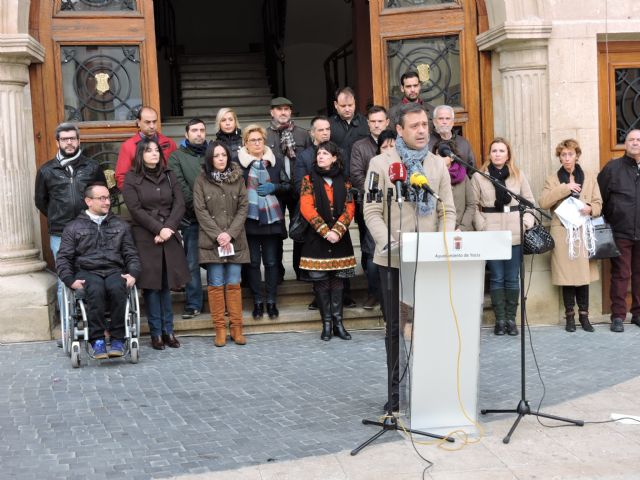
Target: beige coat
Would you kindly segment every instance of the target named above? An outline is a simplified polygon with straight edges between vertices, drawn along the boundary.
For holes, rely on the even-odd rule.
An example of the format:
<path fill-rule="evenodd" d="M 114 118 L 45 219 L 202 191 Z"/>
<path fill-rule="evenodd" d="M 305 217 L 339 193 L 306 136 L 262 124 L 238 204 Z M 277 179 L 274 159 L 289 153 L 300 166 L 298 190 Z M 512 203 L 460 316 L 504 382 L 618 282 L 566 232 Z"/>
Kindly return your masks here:
<path fill-rule="evenodd" d="M 194 210 L 199 223 L 199 260 L 201 264 L 216 263 L 249 263 L 249 253 L 245 230 L 245 222 L 248 210 L 248 200 L 243 176 L 239 165 L 232 163 L 232 173 L 227 181 L 218 183 L 207 180 L 202 172 L 196 179 L 193 194 Z M 224 231 L 231 236 L 235 254 L 231 256 L 219 257 L 217 238 Z"/>
<path fill-rule="evenodd" d="M 504 231 L 508 230 L 512 232 L 512 245 L 520 245 L 520 227 L 519 212 L 515 211 L 506 213 L 498 212 L 494 213 L 480 212 L 482 207 L 494 208 L 496 198 L 494 185 L 490 181 L 479 174 L 475 173 L 472 178 L 472 183 L 478 207 L 474 219 L 474 226 L 477 231 Z M 523 172 L 520 170 L 518 179 L 511 174 L 506 181 L 506 187 L 511 191 L 520 195 L 532 203 L 536 203 L 527 180 Z M 533 226 L 535 222 L 535 218 L 529 213 L 525 213 L 524 218 L 524 227 L 526 231 Z M 517 206 L 518 204 L 513 198 L 509 206 Z"/>
<path fill-rule="evenodd" d="M 456 210 L 456 228 L 458 228 L 462 231 L 473 231 L 473 220 L 477 209 L 475 195 L 470 179 L 465 176 L 465 179 L 461 182 L 452 186 L 453 197 Z"/>
<path fill-rule="evenodd" d="M 374 263 L 384 266 L 388 265 L 387 254 L 381 251 L 387 244 L 387 208 L 386 193 L 388 188 L 393 188 L 394 194 L 391 211 L 392 218 L 391 235 L 392 241 L 399 240 L 398 233 L 400 226 L 400 211 L 395 200 L 395 188 L 388 175 L 390 164 L 402 161 L 395 150 L 387 150 L 371 160 L 366 178 L 370 177 L 372 171 L 379 175 L 379 187 L 384 196 L 383 202 L 364 203 L 364 214 L 365 222 L 376 244 Z M 445 230 L 444 216 L 446 211 L 446 231 L 455 231 L 456 215 L 450 181 L 450 176 L 444 161 L 441 157 L 428 153 L 423 162 L 423 169 L 431 187 L 441 198 L 443 203 L 437 202 L 436 208 L 432 214 L 424 217 L 419 217 L 419 230 L 423 232 L 432 232 Z M 404 202 L 402 213 L 402 232 L 415 232 L 416 217 L 413 202 Z M 392 267 L 399 268 L 399 260 L 397 255 L 392 255 Z"/>
<path fill-rule="evenodd" d="M 568 256 L 567 231 L 559 219 L 557 215 L 553 214 L 550 232 L 555 242 L 555 247 L 551 255 L 552 284 L 557 285 L 579 286 L 589 284 L 599 278 L 597 261 L 591 261 L 582 255 L 572 260 Z M 552 214 L 561 202 L 569 196 L 571 192 L 567 184 L 561 184 L 556 173 L 547 177 L 540 200 L 541 208 L 550 209 Z M 596 177 L 593 173 L 585 172 L 585 178 L 579 199 L 592 207 L 591 217 L 601 216 L 602 200 Z"/>

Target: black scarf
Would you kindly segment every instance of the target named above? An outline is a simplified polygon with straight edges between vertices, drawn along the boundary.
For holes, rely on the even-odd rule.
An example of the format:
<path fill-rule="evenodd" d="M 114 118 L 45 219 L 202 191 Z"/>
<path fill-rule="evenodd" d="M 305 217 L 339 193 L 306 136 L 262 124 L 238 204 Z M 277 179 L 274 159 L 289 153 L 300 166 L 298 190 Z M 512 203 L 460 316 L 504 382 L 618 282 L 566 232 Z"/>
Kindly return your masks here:
<path fill-rule="evenodd" d="M 160 161 L 156 166 L 152 168 L 148 167 L 145 165 L 143 165 L 143 170 L 145 174 L 150 176 L 151 177 L 159 177 L 162 172 L 164 169 L 161 168 Z"/>
<path fill-rule="evenodd" d="M 327 225 L 331 228 L 343 212 L 346 198 L 346 194 L 345 181 L 342 172 L 335 161 L 328 171 L 319 169 L 316 164 L 310 174 L 313 186 L 315 205 L 316 209 Z M 324 187 L 325 182 L 324 177 L 328 177 L 332 179 L 333 196 L 333 211 L 331 211 L 329 200 Z"/>
<path fill-rule="evenodd" d="M 490 163 L 488 169 L 490 176 L 499 182 L 501 185 L 506 186 L 506 180 L 509 176 L 509 170 L 506 165 L 501 169 L 496 168 L 492 163 Z M 511 197 L 507 191 L 502 189 L 495 188 L 494 185 L 495 191 L 496 199 L 494 203 L 494 208 L 502 209 L 505 205 L 509 205 L 511 201 Z"/>
<path fill-rule="evenodd" d="M 581 190 L 584 182 L 584 172 L 576 162 L 573 173 L 575 183 L 579 183 Z M 558 170 L 557 175 L 560 183 L 564 184 L 568 184 L 570 181 L 570 175 L 563 166 Z M 572 192 L 570 196 L 577 198 L 581 197 L 580 196 L 580 192 Z"/>
<path fill-rule="evenodd" d="M 185 147 L 193 153 L 194 155 L 199 156 L 204 156 L 205 153 L 208 145 L 208 142 L 205 140 L 202 145 L 192 144 L 187 140 L 185 138 Z"/>

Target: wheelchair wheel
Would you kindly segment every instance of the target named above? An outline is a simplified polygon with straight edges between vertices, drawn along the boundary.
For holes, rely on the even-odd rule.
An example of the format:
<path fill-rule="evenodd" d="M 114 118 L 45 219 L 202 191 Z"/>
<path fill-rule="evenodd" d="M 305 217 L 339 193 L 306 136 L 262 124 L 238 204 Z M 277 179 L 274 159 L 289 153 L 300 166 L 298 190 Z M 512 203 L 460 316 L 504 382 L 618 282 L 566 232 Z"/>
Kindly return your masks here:
<path fill-rule="evenodd" d="M 138 338 L 140 335 L 140 307 L 139 303 L 138 290 L 134 284 L 130 292 L 130 311 L 132 318 L 132 328 L 135 324 L 135 332 L 132 333 L 132 338 Z"/>
<path fill-rule="evenodd" d="M 139 343 L 137 339 L 132 339 L 130 342 L 130 362 L 133 364 L 137 364 L 139 360 Z"/>
<path fill-rule="evenodd" d="M 73 368 L 79 368 L 81 364 L 80 349 L 81 351 L 80 344 L 78 341 L 74 341 L 71 345 L 70 349 L 71 351 L 71 364 Z"/>
<path fill-rule="evenodd" d="M 61 335 L 64 354 L 71 355 L 71 344 L 73 340 L 73 318 L 75 307 L 73 304 L 74 300 L 71 292 L 67 287 L 63 287 L 63 305 L 60 305 Z"/>

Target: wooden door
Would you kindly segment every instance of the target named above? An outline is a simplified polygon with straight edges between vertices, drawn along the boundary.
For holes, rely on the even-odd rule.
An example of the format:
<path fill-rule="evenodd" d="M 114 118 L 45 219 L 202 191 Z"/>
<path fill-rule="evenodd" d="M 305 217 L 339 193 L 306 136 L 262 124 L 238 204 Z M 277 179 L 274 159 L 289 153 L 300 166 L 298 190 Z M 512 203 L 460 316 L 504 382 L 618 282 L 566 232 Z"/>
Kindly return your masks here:
<path fill-rule="evenodd" d="M 622 156 L 624 152 L 624 139 L 629 130 L 640 128 L 640 116 L 639 112 L 640 104 L 640 42 L 621 41 L 619 42 L 603 42 L 598 44 L 598 74 L 600 134 L 600 168 L 604 167 L 609 160 Z M 603 261 L 602 297 L 603 313 L 610 313 L 609 287 L 610 283 L 610 261 Z M 630 305 L 630 296 L 627 301 Z"/>
<path fill-rule="evenodd" d="M 45 60 L 43 64 L 30 66 L 30 74 L 37 168 L 56 154 L 55 127 L 64 120 L 76 123 L 81 130 L 81 147 L 85 155 L 97 159 L 106 170 L 114 167 L 120 143 L 137 131 L 135 116 L 141 105 L 153 106 L 159 113 L 159 101 L 155 38 L 152 0 L 32 0 L 30 10 L 30 33 L 45 47 Z M 49 245 L 45 221 L 43 222 L 43 246 Z M 46 260 L 51 261 L 50 251 L 44 247 Z"/>
<path fill-rule="evenodd" d="M 478 31 L 478 13 L 475 0 L 453 0 L 447 3 L 440 0 L 370 0 L 371 39 L 374 103 L 389 106 L 395 104 L 402 98 L 399 82 L 401 74 L 408 70 L 419 70 L 420 65 L 428 65 L 429 80 L 422 83 L 421 99 L 432 106 L 444 104 L 454 107 L 456 126 L 462 131 L 462 135 L 469 140 L 478 159 L 482 158 L 482 147 L 481 84 L 480 80 L 481 61 L 475 41 Z M 487 125 L 486 133 L 490 139 L 492 131 L 491 125 Z M 490 99 L 485 99 L 483 103 L 490 104 Z M 483 88 L 482 91 L 490 92 L 490 88 Z"/>

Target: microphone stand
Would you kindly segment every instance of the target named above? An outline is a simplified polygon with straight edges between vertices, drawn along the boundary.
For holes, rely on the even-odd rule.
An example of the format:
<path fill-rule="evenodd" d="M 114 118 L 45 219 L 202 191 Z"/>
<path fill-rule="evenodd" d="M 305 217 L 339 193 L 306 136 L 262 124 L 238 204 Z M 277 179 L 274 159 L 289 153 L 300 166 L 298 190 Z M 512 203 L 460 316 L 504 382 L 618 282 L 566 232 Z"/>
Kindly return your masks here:
<path fill-rule="evenodd" d="M 395 358 L 390 361 L 388 353 L 387 357 L 387 409 L 383 422 L 378 421 L 363 419 L 361 424 L 368 425 L 374 425 L 382 428 L 379 431 L 365 441 L 350 452 L 351 456 L 355 456 L 363 449 L 380 437 L 387 431 L 396 431 L 401 430 L 408 433 L 426 436 L 437 439 L 443 439 L 449 442 L 454 442 L 453 438 L 402 427 L 398 424 L 398 420 L 393 411 L 392 386 L 393 373 L 399 358 Z M 384 306 L 386 314 L 387 328 L 390 334 L 391 328 L 390 323 L 392 318 L 391 311 L 392 282 L 391 267 L 391 207 L 393 199 L 393 188 L 387 188 L 387 259 L 388 263 L 387 274 L 387 299 Z M 374 201 L 377 203 L 382 203 L 382 192 L 377 188 L 370 190 L 367 196 L 367 203 Z M 392 335 L 388 335 L 388 341 L 390 345 Z M 388 347 L 388 352 L 392 351 L 391 347 Z M 400 210 L 403 203 L 399 203 Z M 393 361 L 393 366 L 389 367 Z"/>
<path fill-rule="evenodd" d="M 520 355 L 521 394 L 520 399 L 515 409 L 481 409 L 481 415 L 496 413 L 516 413 L 517 417 L 507 434 L 503 439 L 503 443 L 508 444 L 512 435 L 525 415 L 532 415 L 573 424 L 577 426 L 584 426 L 584 421 L 571 419 L 543 413 L 532 409 L 526 397 L 526 380 L 525 339 L 526 299 L 524 286 L 524 252 L 522 247 L 520 253 L 520 323 L 521 336 Z M 520 238 L 521 248 L 524 243 L 524 215 L 527 209 L 535 210 L 548 219 L 552 219 L 548 214 L 520 195 L 510 190 L 489 175 L 468 164 L 460 159 L 452 157 L 452 160 L 489 180 L 495 187 L 508 193 L 512 198 L 518 202 Z"/>

